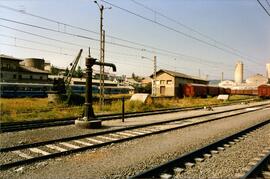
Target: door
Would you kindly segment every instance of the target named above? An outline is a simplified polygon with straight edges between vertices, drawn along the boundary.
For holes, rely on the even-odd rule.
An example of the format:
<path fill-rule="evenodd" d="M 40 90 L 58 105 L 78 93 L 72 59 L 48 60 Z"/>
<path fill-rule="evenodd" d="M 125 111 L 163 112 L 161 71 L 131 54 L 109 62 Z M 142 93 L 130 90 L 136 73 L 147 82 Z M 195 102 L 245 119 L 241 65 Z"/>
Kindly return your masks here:
<path fill-rule="evenodd" d="M 161 96 L 165 96 L 165 86 L 160 86 L 160 94 Z"/>

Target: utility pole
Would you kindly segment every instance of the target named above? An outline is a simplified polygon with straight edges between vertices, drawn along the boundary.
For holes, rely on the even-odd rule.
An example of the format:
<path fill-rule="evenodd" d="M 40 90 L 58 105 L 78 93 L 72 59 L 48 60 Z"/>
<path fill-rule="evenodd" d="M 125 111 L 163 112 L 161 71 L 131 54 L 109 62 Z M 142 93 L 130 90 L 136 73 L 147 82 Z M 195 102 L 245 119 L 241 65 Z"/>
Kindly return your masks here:
<path fill-rule="evenodd" d="M 221 78 L 221 82 L 224 81 L 224 73 L 222 71 Z"/>
<path fill-rule="evenodd" d="M 200 77 L 201 77 L 201 73 L 200 69 L 198 70 L 199 76 Z"/>
<path fill-rule="evenodd" d="M 156 60 L 156 56 L 154 56 L 154 71 L 153 75 L 154 79 L 153 80 L 152 91 L 152 95 L 155 96 L 156 96 L 156 72 L 157 66 L 156 62 L 157 64 Z"/>
<path fill-rule="evenodd" d="M 105 79 L 104 72 L 104 65 L 101 65 L 100 68 L 100 102 L 99 100 L 100 106 L 100 110 L 102 110 L 104 103 L 104 77 Z M 101 63 L 103 64 L 105 62 L 104 58 L 105 60 L 105 32 L 106 31 L 102 30 L 102 36 L 100 54 L 101 55 L 100 62 Z"/>
<path fill-rule="evenodd" d="M 103 63 L 105 63 L 104 56 L 105 58 L 105 31 L 103 29 L 103 13 L 104 9 L 111 9 L 111 7 L 107 8 L 105 8 L 102 4 L 100 5 L 96 2 L 98 1 L 94 1 L 94 3 L 96 3 L 99 8 L 100 12 L 100 64 L 101 62 L 100 69 L 100 93 L 99 104 L 100 110 L 102 110 L 104 103 L 104 67 Z"/>

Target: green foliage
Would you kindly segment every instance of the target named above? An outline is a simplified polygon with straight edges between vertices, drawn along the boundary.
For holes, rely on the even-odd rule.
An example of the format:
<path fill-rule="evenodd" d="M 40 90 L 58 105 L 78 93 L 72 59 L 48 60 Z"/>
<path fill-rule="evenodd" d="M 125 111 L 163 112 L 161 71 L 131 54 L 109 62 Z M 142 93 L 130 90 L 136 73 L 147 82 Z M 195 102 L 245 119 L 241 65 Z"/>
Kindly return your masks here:
<path fill-rule="evenodd" d="M 1 110 L 0 112 L 1 116 L 1 122 L 30 120 L 41 119 L 50 119 L 50 120 L 67 117 L 77 117 L 82 115 L 83 109 L 84 98 L 83 96 L 71 94 L 69 98 L 66 94 L 58 94 L 59 102 L 50 104 L 48 98 L 27 98 L 7 99 L 3 98 L 0 100 Z M 148 104 L 144 104 L 139 101 L 135 101 L 125 100 L 125 111 L 128 112 L 147 111 L 151 110 L 168 108 L 177 107 L 187 107 L 206 106 L 210 106 L 216 104 L 233 103 L 231 102 L 252 98 L 255 102 L 259 99 L 258 97 L 244 96 L 231 96 L 230 100 L 224 102 L 215 98 L 217 97 L 208 98 L 204 99 L 200 98 L 186 98 L 180 99 L 174 98 L 170 99 L 158 98 L 154 99 L 152 103 Z M 100 111 L 98 103 L 93 105 L 94 111 L 96 113 L 120 113 L 122 108 L 122 100 L 117 100 L 119 101 L 114 101 L 110 104 L 105 105 L 102 111 Z"/>
<path fill-rule="evenodd" d="M 65 70 L 64 75 L 65 76 L 67 76 L 69 72 L 68 66 Z"/>
<path fill-rule="evenodd" d="M 51 71 L 50 71 L 52 75 L 58 75 L 60 71 L 61 70 L 53 66 L 51 67 Z"/>
<path fill-rule="evenodd" d="M 76 70 L 74 75 L 75 77 L 82 78 L 83 76 L 83 71 L 81 67 L 79 65 L 77 69 L 78 70 Z"/>
<path fill-rule="evenodd" d="M 64 94 L 66 93 L 66 89 L 64 80 L 60 78 L 58 79 L 54 79 L 53 84 L 52 90 L 55 91 L 56 91 L 57 94 Z"/>
<path fill-rule="evenodd" d="M 152 90 L 152 85 L 153 84 L 149 83 L 145 86 L 135 86 L 134 89 L 135 87 L 135 92 L 138 93 L 146 93 L 151 94 Z"/>

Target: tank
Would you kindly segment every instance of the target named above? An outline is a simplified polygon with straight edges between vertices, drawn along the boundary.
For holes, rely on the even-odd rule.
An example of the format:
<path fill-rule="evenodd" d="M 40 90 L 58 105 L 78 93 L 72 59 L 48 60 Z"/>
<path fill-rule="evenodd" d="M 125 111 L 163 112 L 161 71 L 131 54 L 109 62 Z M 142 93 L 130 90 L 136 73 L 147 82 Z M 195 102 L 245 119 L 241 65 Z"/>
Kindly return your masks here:
<path fill-rule="evenodd" d="M 239 62 L 237 62 L 235 69 L 234 77 L 235 79 L 235 83 L 242 83 L 243 81 L 243 64 L 240 60 Z"/>
<path fill-rule="evenodd" d="M 267 63 L 266 66 L 267 78 L 270 78 L 270 63 Z"/>
<path fill-rule="evenodd" d="M 34 58 L 26 58 L 28 59 L 24 59 L 24 65 L 27 67 L 31 67 L 36 68 L 42 70 L 44 70 L 44 66 L 45 62 L 44 59 Z"/>

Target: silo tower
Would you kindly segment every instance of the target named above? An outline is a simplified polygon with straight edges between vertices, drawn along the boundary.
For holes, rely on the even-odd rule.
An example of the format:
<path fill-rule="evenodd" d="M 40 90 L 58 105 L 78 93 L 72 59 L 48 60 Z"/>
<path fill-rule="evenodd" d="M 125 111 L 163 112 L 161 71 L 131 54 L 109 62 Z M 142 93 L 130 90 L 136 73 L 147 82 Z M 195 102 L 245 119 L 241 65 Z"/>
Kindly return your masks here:
<path fill-rule="evenodd" d="M 270 63 L 268 63 L 266 64 L 267 78 L 270 78 Z"/>
<path fill-rule="evenodd" d="M 235 71 L 234 75 L 235 83 L 242 83 L 243 81 L 243 63 L 240 61 L 239 60 L 236 64 Z"/>

